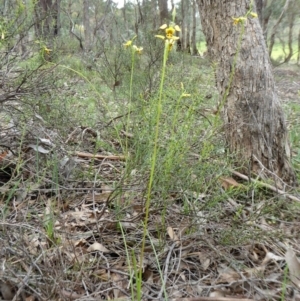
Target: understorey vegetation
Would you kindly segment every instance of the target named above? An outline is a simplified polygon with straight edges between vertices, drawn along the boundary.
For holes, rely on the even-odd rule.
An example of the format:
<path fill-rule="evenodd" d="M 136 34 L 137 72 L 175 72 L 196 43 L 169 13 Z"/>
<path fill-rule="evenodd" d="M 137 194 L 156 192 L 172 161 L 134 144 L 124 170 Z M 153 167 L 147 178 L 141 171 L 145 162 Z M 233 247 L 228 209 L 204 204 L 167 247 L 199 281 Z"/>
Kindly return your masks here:
<path fill-rule="evenodd" d="M 122 8 L 108 1 L 74 3 L 66 1 L 4 1 L 0 26 L 0 300 L 134 300 L 202 301 L 207 300 L 298 300 L 300 283 L 299 247 L 300 243 L 300 198 L 298 184 L 300 169 L 300 69 L 297 60 L 295 35 L 288 36 L 300 16 L 293 12 L 300 6 L 294 1 L 281 10 L 283 0 L 264 7 L 271 20 L 263 26 L 269 29 L 269 36 L 265 36 L 273 65 L 270 69 L 275 82 L 274 90 L 286 117 L 283 127 L 288 133 L 286 149 L 290 149 L 289 165 L 293 173 L 293 184 L 277 176 L 278 168 L 267 168 L 259 159 L 256 173 L 251 160 L 240 161 L 243 148 L 238 152 L 230 149 L 224 113 L 230 114 L 231 89 L 241 71 L 238 67 L 240 56 L 245 54 L 242 43 L 229 47 L 237 47 L 228 76 L 228 86 L 222 86 L 220 79 L 220 64 L 205 47 L 205 30 L 200 29 L 198 6 L 199 2 L 182 0 L 171 11 L 165 1 L 159 1 L 159 11 L 151 1 L 128 3 Z M 243 15 L 234 15 L 228 20 L 242 42 L 248 38 L 246 30 L 261 18 L 258 2 L 241 1 L 250 4 Z M 274 45 L 270 41 L 275 26 L 284 30 L 286 35 L 276 32 Z M 193 37 L 193 24 L 197 26 Z"/>

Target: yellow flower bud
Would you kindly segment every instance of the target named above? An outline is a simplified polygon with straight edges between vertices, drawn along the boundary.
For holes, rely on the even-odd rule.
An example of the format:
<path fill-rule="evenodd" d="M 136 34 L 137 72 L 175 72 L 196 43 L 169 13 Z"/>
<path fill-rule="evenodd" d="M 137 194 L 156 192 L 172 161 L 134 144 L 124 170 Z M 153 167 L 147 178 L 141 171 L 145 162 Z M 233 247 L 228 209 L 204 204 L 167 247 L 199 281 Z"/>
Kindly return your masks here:
<path fill-rule="evenodd" d="M 132 41 L 133 40 L 130 40 L 128 41 L 124 44 L 122 45 L 126 48 L 128 47 L 131 46 L 132 42 Z"/>

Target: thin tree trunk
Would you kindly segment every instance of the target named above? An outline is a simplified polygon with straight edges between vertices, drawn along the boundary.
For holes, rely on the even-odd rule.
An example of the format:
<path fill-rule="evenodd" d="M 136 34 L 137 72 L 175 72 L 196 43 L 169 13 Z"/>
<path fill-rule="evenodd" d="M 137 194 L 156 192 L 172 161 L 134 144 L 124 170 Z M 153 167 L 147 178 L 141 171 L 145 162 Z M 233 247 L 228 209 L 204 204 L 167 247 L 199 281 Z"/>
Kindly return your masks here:
<path fill-rule="evenodd" d="M 60 27 L 61 27 L 60 20 L 60 8 L 61 0 L 55 0 L 54 5 L 53 3 L 53 8 L 54 14 L 53 12 L 54 26 L 53 24 L 54 28 L 53 32 L 54 36 L 55 36 L 59 35 Z"/>
<path fill-rule="evenodd" d="M 249 170 L 261 176 L 280 178 L 289 183 L 294 183 L 295 177 L 289 161 L 291 157 L 287 130 L 284 115 L 275 88 L 274 80 L 266 46 L 258 19 L 249 16 L 245 22 L 245 27 L 240 23 L 234 26 L 232 18 L 244 17 L 249 10 L 251 0 L 220 0 L 216 1 L 206 0 L 198 0 L 201 16 L 202 27 L 205 35 L 209 53 L 216 66 L 216 75 L 217 87 L 220 94 L 226 141 L 229 153 L 235 155 L 237 165 L 246 174 Z"/>
<path fill-rule="evenodd" d="M 186 49 L 186 27 L 185 29 L 186 23 L 186 16 L 185 5 L 184 0 L 181 0 L 181 16 L 182 20 L 181 27 L 180 47 L 180 50 L 183 51 Z"/>
<path fill-rule="evenodd" d="M 88 0 L 83 0 L 83 19 L 84 31 L 85 45 L 85 49 L 88 50 L 90 49 L 91 37 L 90 19 L 89 12 L 90 1 Z"/>
<path fill-rule="evenodd" d="M 288 44 L 289 52 L 284 61 L 284 63 L 288 63 L 292 57 L 294 53 L 293 52 L 293 46 L 292 48 L 293 40 L 293 30 L 296 13 L 293 7 L 292 3 L 291 2 L 289 13 L 289 29 L 288 40 Z"/>
<path fill-rule="evenodd" d="M 58 34 L 60 25 L 60 0 L 54 0 L 54 2 L 51 0 L 38 0 L 35 4 L 34 8 L 35 14 L 35 32 L 37 37 L 50 40 Z"/>
<path fill-rule="evenodd" d="M 188 53 L 191 53 L 191 43 L 190 39 L 191 35 L 191 27 L 190 20 L 191 22 L 190 4 L 190 0 L 185 0 L 186 2 L 186 8 L 187 12 L 186 23 L 187 28 L 186 33 L 186 49 Z"/>
<path fill-rule="evenodd" d="M 127 28 L 126 24 L 127 25 L 126 9 L 126 4 L 127 4 L 126 0 L 123 1 L 123 6 L 122 11 L 124 23 Z"/>
<path fill-rule="evenodd" d="M 74 24 L 71 17 L 72 15 L 72 0 L 69 0 L 68 3 L 67 13 L 69 17 L 69 33 L 71 37 L 72 35 Z"/>
<path fill-rule="evenodd" d="M 153 30 L 157 30 L 158 29 L 157 26 L 158 28 L 157 23 L 157 0 L 151 0 L 152 17 Z M 160 25 L 162 25 L 161 23 Z"/>
<path fill-rule="evenodd" d="M 289 6 L 290 0 L 286 0 L 285 5 L 282 10 L 281 14 L 276 22 L 276 23 L 272 29 L 271 35 L 270 37 L 269 50 L 269 57 L 271 57 L 272 51 L 275 41 L 275 37 L 278 27 L 282 20 L 284 15 L 287 10 Z"/>
<path fill-rule="evenodd" d="M 262 12 L 263 10 L 263 19 L 262 24 L 263 34 L 266 42 L 267 44 L 268 32 L 268 24 L 272 13 L 272 9 L 270 8 L 268 8 L 268 0 L 264 0 L 263 7 Z"/>
<path fill-rule="evenodd" d="M 5 16 L 7 15 L 8 8 L 8 4 L 9 0 L 4 0 L 3 11 L 2 10 L 2 15 Z"/>
<path fill-rule="evenodd" d="M 168 5 L 167 0 L 158 0 L 160 16 L 160 23 L 163 24 L 164 24 L 169 21 L 168 18 L 169 20 L 168 11 Z"/>
<path fill-rule="evenodd" d="M 53 37 L 52 36 L 51 28 L 52 22 L 52 12 L 51 14 L 52 8 L 52 0 L 40 0 L 35 4 L 36 24 L 36 33 L 38 37 L 49 38 Z"/>
<path fill-rule="evenodd" d="M 136 1 L 135 12 L 135 33 L 137 36 L 139 32 L 139 28 L 141 24 L 144 24 L 144 19 L 141 5 L 139 1 L 139 0 Z M 126 28 L 127 32 L 129 31 L 128 26 L 128 22 L 126 22 Z"/>
<path fill-rule="evenodd" d="M 196 0 L 192 0 L 193 2 L 192 8 L 193 12 L 192 11 L 193 15 L 192 32 L 192 55 L 197 55 L 198 53 L 198 51 L 196 41 L 196 19 L 197 7 Z"/>

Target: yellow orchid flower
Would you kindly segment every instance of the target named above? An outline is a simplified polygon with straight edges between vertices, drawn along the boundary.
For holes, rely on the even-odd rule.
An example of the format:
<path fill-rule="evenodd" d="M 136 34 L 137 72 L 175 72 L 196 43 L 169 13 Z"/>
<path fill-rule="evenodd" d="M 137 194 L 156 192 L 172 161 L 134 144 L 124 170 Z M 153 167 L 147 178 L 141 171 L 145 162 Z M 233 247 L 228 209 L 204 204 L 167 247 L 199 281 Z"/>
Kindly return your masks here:
<path fill-rule="evenodd" d="M 160 26 L 160 29 L 164 30 L 165 29 L 168 27 L 167 24 L 163 24 L 164 25 Z"/>
<path fill-rule="evenodd" d="M 175 43 L 176 40 L 179 40 L 179 37 L 173 36 L 173 38 L 171 39 L 166 39 L 166 44 L 167 42 L 168 46 L 169 51 L 170 51 Z"/>
<path fill-rule="evenodd" d="M 172 23 L 168 26 L 167 24 L 162 24 L 164 25 L 160 26 L 160 29 L 165 30 L 165 36 L 159 35 L 154 36 L 161 39 L 166 39 L 171 40 L 175 39 L 175 40 L 179 38 L 175 36 L 176 31 L 180 32 L 180 27 L 177 25 Z"/>
<path fill-rule="evenodd" d="M 172 39 L 173 36 L 175 32 L 175 29 L 172 27 L 168 27 L 168 29 L 167 27 L 165 31 L 166 33 L 166 38 L 168 39 Z"/>
<path fill-rule="evenodd" d="M 253 12 L 250 13 L 250 14 L 253 18 L 257 18 L 258 17 L 257 13 Z"/>
<path fill-rule="evenodd" d="M 135 51 L 137 53 L 140 55 L 142 54 L 143 47 L 138 47 L 135 45 L 132 46 L 132 47 Z"/>
<path fill-rule="evenodd" d="M 138 37 L 136 36 L 135 36 L 130 40 L 129 40 L 124 44 L 122 45 L 126 48 L 127 48 L 132 45 L 133 41 Z"/>
<path fill-rule="evenodd" d="M 49 53 L 53 51 L 52 50 L 48 48 L 45 46 L 44 45 L 44 49 L 43 49 L 46 54 L 49 55 L 51 54 Z"/>
<path fill-rule="evenodd" d="M 180 31 L 182 30 L 180 28 L 177 24 L 176 26 L 175 24 L 174 29 L 179 32 Z"/>
<path fill-rule="evenodd" d="M 125 44 L 122 45 L 126 48 L 132 45 L 132 40 L 127 41 Z"/>
<path fill-rule="evenodd" d="M 247 19 L 244 17 L 240 17 L 236 18 L 232 17 L 234 25 L 236 25 L 240 23 L 242 23 Z"/>

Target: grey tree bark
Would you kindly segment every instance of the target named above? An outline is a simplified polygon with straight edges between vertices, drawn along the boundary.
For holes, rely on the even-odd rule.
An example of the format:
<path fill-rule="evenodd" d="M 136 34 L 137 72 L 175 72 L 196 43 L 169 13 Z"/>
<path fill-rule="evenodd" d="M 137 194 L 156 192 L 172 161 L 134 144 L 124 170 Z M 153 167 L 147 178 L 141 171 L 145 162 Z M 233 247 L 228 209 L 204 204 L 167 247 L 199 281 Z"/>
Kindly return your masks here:
<path fill-rule="evenodd" d="M 91 35 L 90 16 L 89 11 L 90 1 L 88 0 L 83 0 L 83 16 L 84 34 L 84 41 L 85 39 L 84 48 L 87 50 L 89 50 L 91 43 Z"/>
<path fill-rule="evenodd" d="M 166 0 L 158 0 L 159 7 L 160 19 L 160 23 L 163 24 L 169 21 L 168 5 L 168 1 Z"/>
<path fill-rule="evenodd" d="M 261 27 L 263 23 L 263 0 L 255 0 L 257 12 L 260 23 Z"/>
<path fill-rule="evenodd" d="M 180 25 L 181 25 L 180 45 L 181 50 L 185 50 L 186 48 L 186 9 L 184 1 L 185 0 L 181 0 L 181 16 L 182 20 Z"/>
<path fill-rule="evenodd" d="M 244 30 L 241 34 L 242 24 L 234 25 L 232 17 L 238 18 L 244 16 L 249 12 L 251 0 L 198 0 L 203 31 L 206 37 L 209 55 L 216 64 L 216 81 L 222 104 L 221 108 L 228 151 L 235 156 L 237 165 L 243 173 L 250 171 L 269 178 L 274 177 L 278 183 L 279 178 L 289 183 L 294 183 L 295 177 L 290 161 L 291 155 L 285 118 L 276 90 L 268 53 L 258 18 L 253 18 L 249 16 L 245 22 Z"/>
<path fill-rule="evenodd" d="M 197 55 L 198 53 L 198 51 L 196 41 L 196 21 L 197 5 L 196 0 L 192 0 L 192 15 L 193 13 L 192 20 L 192 36 L 191 40 L 192 48 L 192 55 Z"/>
<path fill-rule="evenodd" d="M 59 30 L 60 24 L 59 20 L 60 16 L 60 0 L 38 0 L 35 4 L 34 11 L 35 9 L 35 32 L 37 37 L 42 37 L 45 39 L 50 39 L 59 34 Z"/>
<path fill-rule="evenodd" d="M 186 51 L 189 53 L 191 53 L 191 9 L 190 0 L 186 0 L 185 4 L 186 8 Z"/>

